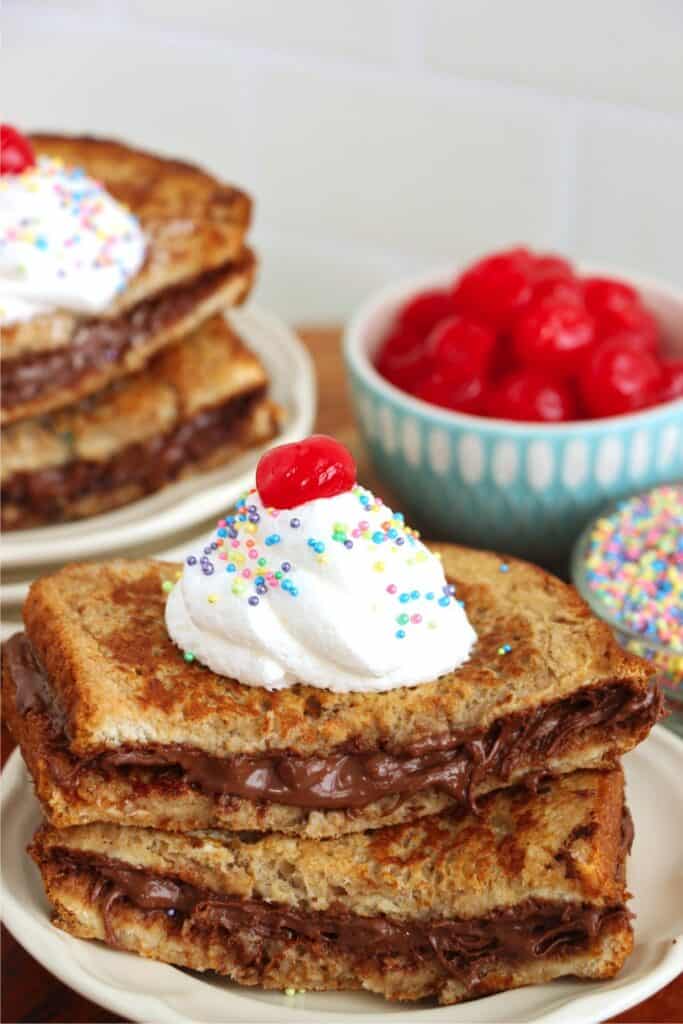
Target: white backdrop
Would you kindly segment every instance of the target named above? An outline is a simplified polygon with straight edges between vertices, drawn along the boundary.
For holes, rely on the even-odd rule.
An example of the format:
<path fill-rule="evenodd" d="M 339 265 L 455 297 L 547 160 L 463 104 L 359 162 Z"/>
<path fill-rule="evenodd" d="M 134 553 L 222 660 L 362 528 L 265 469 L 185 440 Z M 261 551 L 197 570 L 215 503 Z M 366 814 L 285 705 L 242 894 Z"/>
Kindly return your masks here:
<path fill-rule="evenodd" d="M 218 174 L 247 188 L 258 201 L 254 237 L 262 259 L 258 299 L 291 320 L 315 322 L 344 319 L 366 292 L 398 275 L 438 263 L 463 261 L 493 246 L 521 240 L 683 282 L 683 0 L 346 0 L 5 0 L 3 11 L 2 85 L 3 117 L 21 127 L 114 134 L 157 150 L 203 163 Z"/>

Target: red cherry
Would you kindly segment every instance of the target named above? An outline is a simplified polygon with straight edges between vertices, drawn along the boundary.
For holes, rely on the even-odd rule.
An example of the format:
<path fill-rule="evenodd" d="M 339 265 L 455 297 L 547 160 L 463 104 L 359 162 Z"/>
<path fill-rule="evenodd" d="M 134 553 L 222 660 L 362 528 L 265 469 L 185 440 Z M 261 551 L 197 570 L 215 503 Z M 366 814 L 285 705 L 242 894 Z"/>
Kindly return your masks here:
<path fill-rule="evenodd" d="M 608 278 L 598 277 L 588 277 L 583 279 L 583 289 L 586 306 L 591 313 L 598 319 L 608 313 L 618 313 L 629 307 L 639 304 L 639 296 L 635 289 L 623 282 Z"/>
<path fill-rule="evenodd" d="M 476 262 L 457 279 L 453 291 L 453 299 L 456 311 L 483 322 L 497 330 L 504 330 L 510 327 L 519 312 L 530 299 L 532 292 L 532 259 L 528 250 L 519 248 L 492 255 Z"/>
<path fill-rule="evenodd" d="M 606 340 L 620 334 L 629 333 L 643 347 L 656 353 L 658 346 L 659 334 L 657 324 L 654 318 L 643 306 L 636 290 L 623 282 L 602 278 L 586 278 L 583 283 L 584 300 L 587 308 L 595 318 L 597 326 L 597 334 L 600 340 Z"/>
<path fill-rule="evenodd" d="M 549 299 L 575 303 L 583 306 L 583 295 L 580 283 L 574 275 L 572 267 L 566 260 L 554 255 L 541 255 L 533 257 L 531 268 L 532 290 L 530 301 L 534 303 L 538 301 Z"/>
<path fill-rule="evenodd" d="M 438 370 L 454 382 L 462 381 L 487 372 L 496 342 L 495 333 L 486 326 L 458 315 L 454 315 L 442 321 L 429 334 L 426 344 L 429 353 Z"/>
<path fill-rule="evenodd" d="M 663 383 L 660 395 L 660 401 L 669 401 L 679 398 L 683 398 L 683 358 L 680 359 L 667 361 L 662 364 Z"/>
<path fill-rule="evenodd" d="M 579 372 L 586 354 L 594 344 L 595 332 L 594 320 L 586 311 L 574 303 L 547 300 L 539 303 L 535 302 L 520 316 L 513 333 L 513 343 L 516 354 L 523 363 L 570 377 Z"/>
<path fill-rule="evenodd" d="M 430 290 L 420 293 L 406 303 L 399 314 L 398 321 L 398 327 L 410 331 L 420 338 L 424 338 L 435 325 L 453 311 L 453 304 L 451 294 L 444 290 Z"/>
<path fill-rule="evenodd" d="M 522 369 L 510 373 L 503 377 L 489 394 L 486 406 L 488 415 L 498 418 L 521 421 L 533 421 L 556 422 L 572 420 L 578 418 L 578 406 L 573 390 L 568 383 L 551 374 L 532 369 Z"/>
<path fill-rule="evenodd" d="M 437 369 L 432 371 L 417 384 L 413 391 L 416 397 L 435 405 L 452 410 L 465 412 L 474 415 L 483 415 L 486 385 L 484 377 L 479 374 L 457 382 Z"/>
<path fill-rule="evenodd" d="M 2 124 L 0 128 L 0 174 L 19 174 L 36 164 L 35 157 L 30 141 L 10 125 Z"/>
<path fill-rule="evenodd" d="M 572 282 L 576 280 L 571 264 L 559 256 L 548 254 L 534 257 L 532 267 L 533 280 L 537 284 L 544 282 Z"/>
<path fill-rule="evenodd" d="M 376 363 L 378 371 L 391 383 L 400 388 L 406 390 L 415 384 L 417 377 L 424 375 L 428 368 L 430 363 L 425 344 L 411 332 L 405 329 L 398 328 L 387 337 L 382 346 Z"/>
<path fill-rule="evenodd" d="M 356 482 L 356 467 L 350 452 L 334 438 L 324 435 L 312 435 L 304 440 L 274 447 L 261 456 L 256 469 L 256 484 L 259 495 L 265 506 L 281 509 L 295 507 L 318 498 L 331 497 L 350 490 Z"/>
<path fill-rule="evenodd" d="M 646 310 L 639 306 L 624 309 L 620 314 L 607 314 L 598 321 L 598 335 L 601 340 L 627 337 L 641 348 L 656 354 L 659 348 L 659 331 L 657 323 L 653 316 Z"/>
<path fill-rule="evenodd" d="M 420 338 L 413 332 L 405 328 L 396 327 L 385 338 L 379 350 L 379 360 L 386 355 L 396 355 L 403 354 L 416 348 L 421 346 L 422 342 Z"/>
<path fill-rule="evenodd" d="M 577 306 L 585 310 L 582 292 L 579 283 L 575 281 L 546 279 L 540 282 L 534 286 L 531 300 L 534 305 L 538 302 L 547 301 L 554 301 Z"/>
<path fill-rule="evenodd" d="M 519 364 L 512 343 L 512 338 L 510 334 L 498 334 L 496 343 L 491 360 L 491 368 L 493 379 L 498 380 L 511 371 L 519 368 Z"/>
<path fill-rule="evenodd" d="M 600 343 L 589 356 L 581 375 L 579 385 L 582 398 L 588 414 L 593 417 L 606 417 L 634 411 L 656 403 L 660 397 L 663 375 L 661 365 L 653 354 L 627 338 L 616 337 Z"/>

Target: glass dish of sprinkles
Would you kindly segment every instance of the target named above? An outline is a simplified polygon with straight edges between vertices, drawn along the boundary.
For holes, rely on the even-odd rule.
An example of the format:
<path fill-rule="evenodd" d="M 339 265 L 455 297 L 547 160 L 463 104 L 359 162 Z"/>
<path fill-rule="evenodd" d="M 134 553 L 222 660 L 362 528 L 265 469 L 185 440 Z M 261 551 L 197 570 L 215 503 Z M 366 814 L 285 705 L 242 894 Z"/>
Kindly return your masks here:
<path fill-rule="evenodd" d="M 572 578 L 578 590 L 594 612 L 610 624 L 624 648 L 651 660 L 656 668 L 658 681 L 665 687 L 668 705 L 672 713 L 664 723 L 683 736 L 683 484 L 667 484 L 616 502 L 590 523 L 577 542 L 572 559 Z"/>

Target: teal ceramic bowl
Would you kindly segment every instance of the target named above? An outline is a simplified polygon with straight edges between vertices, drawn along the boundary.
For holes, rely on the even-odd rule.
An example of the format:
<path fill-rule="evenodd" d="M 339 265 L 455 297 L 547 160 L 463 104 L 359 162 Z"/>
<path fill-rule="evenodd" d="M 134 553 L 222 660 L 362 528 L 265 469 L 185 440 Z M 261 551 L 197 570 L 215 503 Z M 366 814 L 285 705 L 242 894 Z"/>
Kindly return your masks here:
<path fill-rule="evenodd" d="M 683 399 L 635 413 L 606 419 L 547 425 L 476 417 L 435 407 L 398 390 L 378 374 L 372 361 L 382 340 L 404 302 L 423 288 L 445 286 L 454 280 L 458 270 L 449 267 L 389 287 L 367 301 L 351 320 L 344 335 L 344 351 L 353 402 L 360 429 L 377 473 L 400 502 L 403 511 L 430 536 L 521 555 L 551 566 L 565 563 L 574 541 L 590 519 L 608 502 L 659 483 L 683 478 Z M 683 357 L 683 290 L 612 268 L 580 265 L 580 272 L 614 276 L 635 285 L 660 323 L 667 356 Z"/>

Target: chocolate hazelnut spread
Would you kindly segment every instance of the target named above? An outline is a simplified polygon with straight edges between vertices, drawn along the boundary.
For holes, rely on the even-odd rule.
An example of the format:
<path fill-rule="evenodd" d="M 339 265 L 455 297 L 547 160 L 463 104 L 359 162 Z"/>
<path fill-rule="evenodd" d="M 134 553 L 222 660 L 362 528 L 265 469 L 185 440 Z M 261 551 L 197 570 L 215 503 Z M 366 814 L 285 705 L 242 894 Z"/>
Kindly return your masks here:
<path fill-rule="evenodd" d="M 608 922 L 629 920 L 630 914 L 622 903 L 601 908 L 583 903 L 559 902 L 532 898 L 478 918 L 453 920 L 405 920 L 382 916 L 360 916 L 342 908 L 319 912 L 260 901 L 227 897 L 174 878 L 128 866 L 109 858 L 77 851 L 54 848 L 49 855 L 66 874 L 86 872 L 93 878 L 92 899 L 99 902 L 109 944 L 117 944 L 112 908 L 123 899 L 145 913 L 164 913 L 180 927 L 188 919 L 192 928 L 216 928 L 248 938 L 250 948 L 271 938 L 331 944 L 342 952 L 368 957 L 401 956 L 413 963 L 435 957 L 445 974 L 468 975 L 471 983 L 482 961 L 532 959 L 564 954 L 587 947 Z"/>
<path fill-rule="evenodd" d="M 216 407 L 203 410 L 180 424 L 171 431 L 127 446 L 111 458 L 101 462 L 76 459 L 63 465 L 14 474 L 2 486 L 2 501 L 45 519 L 57 518 L 63 505 L 71 500 L 92 494 L 113 491 L 122 486 L 138 485 L 145 492 L 152 492 L 177 477 L 185 465 L 208 455 L 231 439 L 235 428 L 264 393 L 262 388 L 245 395 L 234 397 Z"/>
<path fill-rule="evenodd" d="M 192 308 L 210 295 L 225 276 L 227 267 L 223 266 L 203 274 L 186 285 L 172 287 L 139 303 L 133 310 L 111 320 L 101 319 L 89 320 L 78 326 L 68 345 L 54 350 L 3 360 L 2 366 L 3 382 L 1 401 L 3 409 L 11 409 L 57 389 L 76 385 L 84 375 L 120 361 L 128 351 L 144 345 L 152 335 L 167 328 L 190 312 Z"/>
<path fill-rule="evenodd" d="M 31 647 L 24 634 L 18 633 L 12 636 L 3 647 L 15 689 L 15 705 L 19 714 L 24 715 L 48 706 L 49 686 L 45 675 L 36 660 Z"/>
<path fill-rule="evenodd" d="M 488 729 L 433 737 L 412 746 L 403 755 L 342 750 L 324 757 L 301 757 L 288 751 L 218 757 L 179 744 L 124 747 L 81 760 L 69 753 L 66 736 L 55 735 L 54 747 L 44 752 L 54 776 L 63 787 L 76 787 L 80 773 L 91 769 L 105 774 L 128 770 L 149 772 L 168 783 L 186 783 L 220 799 L 234 796 L 313 809 L 352 810 L 391 795 L 406 796 L 431 787 L 446 792 L 457 803 L 475 807 L 473 788 L 489 775 L 505 781 L 518 765 L 533 773 L 544 768 L 548 758 L 562 752 L 576 733 L 598 726 L 608 737 L 636 723 L 646 726 L 655 722 L 662 714 L 662 693 L 655 688 L 640 691 L 623 682 L 584 689 L 562 700 L 498 719 Z M 49 685 L 23 634 L 16 634 L 6 644 L 9 671 L 17 688 L 17 705 L 31 711 Z"/>

